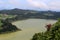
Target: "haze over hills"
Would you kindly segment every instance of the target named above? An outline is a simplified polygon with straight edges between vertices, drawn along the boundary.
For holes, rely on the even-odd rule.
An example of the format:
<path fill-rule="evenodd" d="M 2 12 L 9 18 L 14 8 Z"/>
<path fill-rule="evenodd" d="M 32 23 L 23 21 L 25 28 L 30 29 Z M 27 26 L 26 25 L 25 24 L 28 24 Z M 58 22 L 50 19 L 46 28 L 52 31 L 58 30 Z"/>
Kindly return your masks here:
<path fill-rule="evenodd" d="M 26 10 L 15 8 L 16 9 L 4 10 L 0 10 L 0 14 L 4 14 L 13 15 L 19 15 L 16 17 L 25 18 L 36 18 L 49 19 L 55 19 L 60 18 L 60 12 L 53 11 L 47 10 L 49 11 L 42 11 L 30 10 Z"/>

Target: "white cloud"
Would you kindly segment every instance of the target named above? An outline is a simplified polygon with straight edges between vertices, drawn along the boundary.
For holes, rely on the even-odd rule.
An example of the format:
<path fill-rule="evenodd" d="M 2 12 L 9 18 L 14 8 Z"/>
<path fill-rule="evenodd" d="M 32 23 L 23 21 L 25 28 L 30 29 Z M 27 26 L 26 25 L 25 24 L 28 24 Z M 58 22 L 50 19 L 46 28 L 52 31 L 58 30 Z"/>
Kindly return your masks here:
<path fill-rule="evenodd" d="M 60 1 L 58 0 L 27 0 L 32 6 L 44 9 L 51 10 L 60 10 Z"/>
<path fill-rule="evenodd" d="M 60 0 L 5 0 L 7 1 L 0 0 L 0 9 L 1 7 L 5 8 L 6 6 L 6 8 L 10 7 L 15 8 L 15 7 L 20 8 L 26 8 L 27 10 L 27 6 L 29 8 L 35 8 L 33 9 L 37 8 L 35 9 L 41 8 L 39 9 L 46 10 L 44 9 L 49 10 L 49 9 L 52 10 L 60 10 Z"/>
<path fill-rule="evenodd" d="M 20 0 L 5 0 L 7 1 L 0 0 L 0 4 L 4 4 L 5 5 L 9 4 L 10 6 L 10 4 L 13 5 L 19 5 L 20 4 Z"/>
<path fill-rule="evenodd" d="M 9 0 L 8 2 L 11 4 L 16 5 L 20 4 L 20 1 L 18 0 Z"/>
<path fill-rule="evenodd" d="M 20 0 L 8 0 L 8 3 L 14 6 L 19 6 L 20 4 Z"/>
<path fill-rule="evenodd" d="M 5 0 L 7 1 L 0 0 L 0 8 L 2 8 L 7 9 L 5 8 L 9 9 L 7 8 L 11 9 L 9 8 L 15 8 L 19 7 L 21 3 L 20 4 L 20 0 Z"/>
<path fill-rule="evenodd" d="M 49 9 L 56 10 L 60 10 L 60 1 L 54 1 L 50 2 L 49 7 L 51 8 Z"/>
<path fill-rule="evenodd" d="M 43 2 L 38 0 L 39 1 L 35 0 L 36 1 L 32 0 L 27 0 L 31 5 L 37 7 L 41 8 L 48 9 L 48 8 L 47 4 Z"/>
<path fill-rule="evenodd" d="M 5 2 L 1 0 L 0 0 L 0 4 L 5 4 Z"/>

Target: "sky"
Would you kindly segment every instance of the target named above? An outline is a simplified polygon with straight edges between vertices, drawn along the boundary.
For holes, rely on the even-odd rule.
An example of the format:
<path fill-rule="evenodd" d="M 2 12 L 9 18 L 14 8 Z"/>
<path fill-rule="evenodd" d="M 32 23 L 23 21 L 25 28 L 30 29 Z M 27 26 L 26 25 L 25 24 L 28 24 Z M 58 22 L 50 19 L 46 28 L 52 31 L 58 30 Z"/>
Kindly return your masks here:
<path fill-rule="evenodd" d="M 0 0 L 0 9 L 14 9 L 15 8 L 24 9 L 37 10 L 49 10 L 56 11 L 60 11 L 60 0 Z"/>

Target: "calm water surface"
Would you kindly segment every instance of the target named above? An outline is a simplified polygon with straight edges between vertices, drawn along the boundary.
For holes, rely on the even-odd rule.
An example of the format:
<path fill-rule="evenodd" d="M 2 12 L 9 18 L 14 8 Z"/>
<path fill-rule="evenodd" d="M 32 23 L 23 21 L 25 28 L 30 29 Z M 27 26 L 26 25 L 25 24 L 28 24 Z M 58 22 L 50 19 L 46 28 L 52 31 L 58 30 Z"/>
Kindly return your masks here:
<path fill-rule="evenodd" d="M 30 40 L 35 33 L 47 31 L 46 30 L 45 26 L 44 28 L 45 25 L 50 23 L 53 24 L 57 21 L 55 20 L 51 20 L 39 19 L 29 19 L 27 20 L 17 21 L 11 24 L 13 24 L 17 26 L 17 27 L 22 29 L 22 31 L 14 32 L 15 33 L 2 34 L 0 36 L 0 40 Z"/>

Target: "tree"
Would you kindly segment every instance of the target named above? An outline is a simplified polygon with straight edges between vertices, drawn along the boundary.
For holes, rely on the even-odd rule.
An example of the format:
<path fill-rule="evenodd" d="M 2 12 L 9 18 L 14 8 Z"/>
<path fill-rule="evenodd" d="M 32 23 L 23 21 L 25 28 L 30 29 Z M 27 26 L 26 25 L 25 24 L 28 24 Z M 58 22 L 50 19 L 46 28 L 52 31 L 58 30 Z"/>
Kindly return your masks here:
<path fill-rule="evenodd" d="M 60 20 L 57 20 L 59 21 L 54 24 L 53 25 L 50 30 L 43 33 L 37 33 L 33 36 L 32 40 L 60 40 Z"/>

